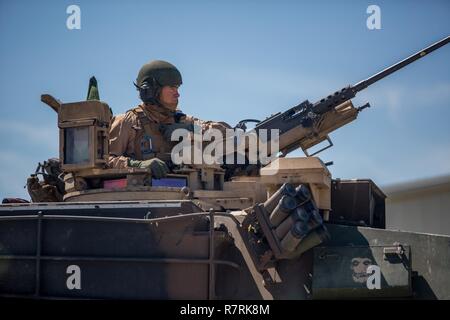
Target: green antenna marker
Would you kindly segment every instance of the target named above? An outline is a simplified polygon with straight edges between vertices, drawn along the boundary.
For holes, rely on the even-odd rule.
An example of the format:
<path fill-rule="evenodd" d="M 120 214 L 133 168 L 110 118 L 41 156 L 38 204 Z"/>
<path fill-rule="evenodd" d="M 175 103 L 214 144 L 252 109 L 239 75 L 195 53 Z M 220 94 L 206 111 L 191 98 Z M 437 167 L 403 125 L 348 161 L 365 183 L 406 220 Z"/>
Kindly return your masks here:
<path fill-rule="evenodd" d="M 95 76 L 91 77 L 89 81 L 89 85 L 88 92 L 86 100 L 100 100 L 99 95 L 98 87 L 96 78 L 94 77 Z"/>

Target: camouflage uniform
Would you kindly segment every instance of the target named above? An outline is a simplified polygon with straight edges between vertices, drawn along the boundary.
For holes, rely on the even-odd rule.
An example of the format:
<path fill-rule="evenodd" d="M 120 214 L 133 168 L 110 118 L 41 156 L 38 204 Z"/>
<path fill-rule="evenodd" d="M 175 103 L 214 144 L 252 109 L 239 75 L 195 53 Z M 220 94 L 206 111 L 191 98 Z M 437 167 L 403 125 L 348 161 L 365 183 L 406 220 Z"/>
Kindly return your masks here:
<path fill-rule="evenodd" d="M 169 160 L 172 147 L 178 142 L 166 141 L 160 130 L 160 124 L 171 124 L 175 122 L 174 113 L 166 108 L 156 105 L 142 104 L 128 111 L 124 114 L 118 115 L 113 118 L 110 131 L 110 138 L 109 151 L 110 155 L 108 165 L 113 168 L 124 168 L 128 167 L 128 159 L 141 160 L 147 160 L 155 157 L 165 161 Z M 219 129 L 225 137 L 225 130 L 232 127 L 223 122 L 203 121 L 197 119 L 191 116 L 187 116 L 179 122 L 183 123 L 195 123 L 201 125 L 203 132 L 210 128 Z"/>

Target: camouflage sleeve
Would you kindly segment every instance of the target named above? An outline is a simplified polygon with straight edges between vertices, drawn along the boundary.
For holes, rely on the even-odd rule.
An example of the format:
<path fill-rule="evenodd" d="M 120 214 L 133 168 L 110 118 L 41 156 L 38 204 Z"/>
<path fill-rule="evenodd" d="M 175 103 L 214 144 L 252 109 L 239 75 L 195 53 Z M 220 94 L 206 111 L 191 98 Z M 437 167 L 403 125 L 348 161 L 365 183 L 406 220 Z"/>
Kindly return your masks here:
<path fill-rule="evenodd" d="M 108 166 L 111 168 L 124 168 L 128 167 L 128 159 L 127 155 L 134 153 L 134 141 L 136 136 L 136 132 L 135 128 L 138 120 L 129 113 L 116 116 L 112 119 L 110 131 L 109 150 L 109 155 Z"/>

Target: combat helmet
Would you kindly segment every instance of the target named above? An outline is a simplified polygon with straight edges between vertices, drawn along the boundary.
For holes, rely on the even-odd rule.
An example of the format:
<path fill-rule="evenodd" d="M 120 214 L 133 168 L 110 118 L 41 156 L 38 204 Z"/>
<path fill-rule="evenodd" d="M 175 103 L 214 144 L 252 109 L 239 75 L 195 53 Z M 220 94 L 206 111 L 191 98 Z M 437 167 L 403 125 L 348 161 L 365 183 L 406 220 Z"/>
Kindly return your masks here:
<path fill-rule="evenodd" d="M 142 66 L 138 74 L 135 85 L 139 93 L 141 100 L 145 103 L 157 104 L 160 91 L 163 86 L 178 86 L 182 84 L 182 77 L 180 72 L 175 66 L 168 62 L 160 60 L 154 60 Z"/>

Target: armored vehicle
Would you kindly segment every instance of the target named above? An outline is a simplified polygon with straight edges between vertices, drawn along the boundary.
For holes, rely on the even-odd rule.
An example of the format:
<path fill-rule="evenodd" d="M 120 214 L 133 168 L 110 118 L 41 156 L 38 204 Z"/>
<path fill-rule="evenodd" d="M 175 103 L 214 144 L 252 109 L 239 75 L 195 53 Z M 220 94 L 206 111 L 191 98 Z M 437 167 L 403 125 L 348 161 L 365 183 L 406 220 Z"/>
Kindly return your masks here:
<path fill-rule="evenodd" d="M 43 95 L 41 100 L 57 111 L 60 136 L 60 158 L 44 162 L 29 179 L 28 186 L 33 202 L 25 203 L 19 199 L 5 199 L 0 208 L 0 297 L 79 299 L 359 299 L 367 298 L 450 299 L 450 237 L 385 229 L 385 194 L 369 179 L 349 180 L 333 178 L 326 164 L 308 149 L 324 141 L 332 145 L 328 134 L 355 119 L 369 104 L 356 108 L 351 100 L 360 90 L 448 43 L 450 36 L 365 80 L 336 92 L 314 103 L 307 101 L 261 121 L 243 120 L 236 127 L 245 132 L 247 122 L 256 121 L 255 129 L 246 132 L 259 138 L 266 129 L 271 133 L 265 138 L 266 145 L 277 141 L 281 155 L 273 151 L 269 163 L 252 163 L 248 158 L 249 146 L 242 146 L 244 160 L 242 164 L 176 165 L 164 179 L 153 179 L 146 170 L 137 168 L 115 169 L 107 168 L 109 131 L 112 114 L 107 104 L 98 100 L 63 103 L 49 95 Z M 307 157 L 285 157 L 299 147 Z M 44 203 L 32 198 L 40 193 L 48 195 Z"/>

